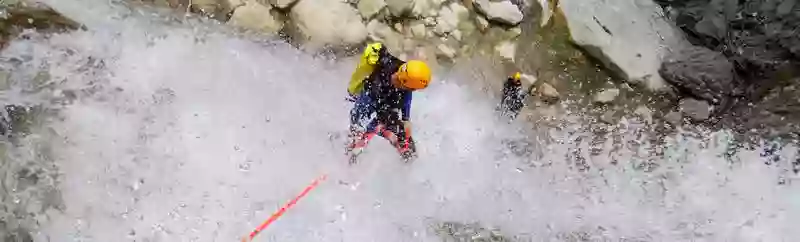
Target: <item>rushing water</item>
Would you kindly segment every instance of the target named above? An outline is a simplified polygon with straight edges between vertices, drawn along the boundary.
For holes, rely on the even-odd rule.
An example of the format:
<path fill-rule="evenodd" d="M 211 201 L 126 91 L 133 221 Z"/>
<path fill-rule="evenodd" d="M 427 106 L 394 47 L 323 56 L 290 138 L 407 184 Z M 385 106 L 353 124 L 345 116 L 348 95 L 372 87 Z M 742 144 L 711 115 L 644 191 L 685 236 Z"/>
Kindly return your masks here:
<path fill-rule="evenodd" d="M 40 115 L 47 122 L 8 151 L 4 171 L 37 170 L 43 174 L 33 186 L 20 175 L 5 175 L 3 206 L 25 212 L 0 214 L 1 219 L 32 230 L 35 241 L 233 241 L 246 234 L 321 173 L 329 178 L 259 236 L 256 241 L 443 241 L 434 227 L 446 222 L 473 223 L 499 228 L 508 237 L 520 241 L 622 240 L 637 241 L 787 241 L 798 237 L 800 193 L 788 170 L 795 155 L 791 147 L 781 150 L 772 166 L 763 164 L 771 159 L 758 150 L 731 147 L 725 132 L 696 134 L 687 131 L 669 137 L 665 146 L 652 145 L 648 127 L 625 119 L 604 143 L 594 144 L 588 121 L 576 114 L 563 116 L 561 125 L 550 127 L 500 121 L 493 112 L 495 100 L 464 85 L 469 77 L 445 71 L 436 72 L 434 85 L 416 95 L 412 114 L 420 158 L 411 164 L 403 164 L 385 141 L 376 138 L 357 166 L 348 166 L 343 153 L 343 132 L 346 128 L 350 104 L 343 100 L 346 82 L 355 63 L 353 59 L 331 60 L 315 58 L 280 42 L 251 40 L 207 29 L 203 23 L 184 25 L 158 20 L 150 14 L 131 13 L 103 2 L 51 0 L 52 7 L 86 25 L 88 30 L 45 37 L 32 32 L 27 38 L 15 40 L 2 54 L 5 67 L 14 69 L 14 87 L 3 93 L 6 103 L 37 104 L 54 111 Z M 48 78 L 31 90 L 29 81 L 43 71 Z M 527 149 L 509 149 L 509 142 L 528 139 Z"/>

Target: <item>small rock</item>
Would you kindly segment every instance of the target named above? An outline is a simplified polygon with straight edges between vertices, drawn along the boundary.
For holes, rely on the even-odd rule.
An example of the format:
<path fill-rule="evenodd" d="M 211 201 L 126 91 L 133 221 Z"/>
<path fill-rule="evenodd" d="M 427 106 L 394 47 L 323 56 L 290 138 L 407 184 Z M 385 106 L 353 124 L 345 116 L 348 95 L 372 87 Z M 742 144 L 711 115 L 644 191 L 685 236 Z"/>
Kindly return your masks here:
<path fill-rule="evenodd" d="M 452 48 L 448 46 L 445 44 L 439 44 L 437 47 L 437 55 L 440 56 L 445 57 L 449 59 L 453 59 L 455 57 L 456 53 L 456 51 Z"/>
<path fill-rule="evenodd" d="M 380 41 L 384 43 L 388 48 L 390 52 L 401 51 L 403 46 L 403 36 L 395 31 L 390 27 L 386 24 L 376 19 L 373 19 L 368 23 L 367 28 L 370 38 L 376 41 Z"/>
<path fill-rule="evenodd" d="M 362 17 L 366 19 L 370 19 L 379 13 L 383 9 L 387 6 L 386 2 L 383 0 L 360 0 L 357 5 L 357 7 Z"/>
<path fill-rule="evenodd" d="M 271 7 L 260 4 L 254 1 L 248 1 L 242 6 L 236 8 L 228 23 L 234 26 L 267 33 L 275 33 L 282 29 L 285 24 L 271 13 Z"/>
<path fill-rule="evenodd" d="M 439 9 L 443 2 L 444 1 L 438 0 L 414 0 L 411 11 L 411 18 L 426 17 L 432 17 L 437 15 Z"/>
<path fill-rule="evenodd" d="M 425 38 L 426 36 L 427 30 L 425 25 L 424 22 L 420 21 L 415 21 L 410 24 L 410 26 L 411 32 L 414 37 L 421 38 Z"/>
<path fill-rule="evenodd" d="M 414 0 L 385 0 L 388 8 L 391 15 L 397 17 L 402 17 L 406 15 L 407 14 L 409 14 L 414 6 Z"/>
<path fill-rule="evenodd" d="M 488 31 L 490 23 L 488 21 L 485 17 L 479 15 L 475 15 L 475 21 L 479 30 L 482 32 Z"/>
<path fill-rule="evenodd" d="M 401 32 L 402 33 L 404 29 L 403 28 L 403 24 L 398 22 L 393 25 L 394 30 L 398 32 Z"/>
<path fill-rule="evenodd" d="M 652 117 L 652 110 L 643 105 L 640 106 L 639 106 L 634 110 L 634 114 L 635 114 L 641 118 L 647 123 L 651 123 L 653 122 Z"/>
<path fill-rule="evenodd" d="M 463 19 L 465 20 L 460 21 L 458 26 L 457 27 L 457 31 L 458 29 L 461 33 L 462 31 L 462 35 L 470 35 L 475 32 L 478 28 L 473 21 L 471 21 L 468 19 Z"/>
<path fill-rule="evenodd" d="M 269 3 L 273 6 L 277 8 L 283 9 L 287 9 L 288 8 L 293 4 L 299 0 L 269 0 Z"/>
<path fill-rule="evenodd" d="M 427 17 L 423 20 L 427 28 L 428 27 L 434 27 L 436 24 L 436 19 L 432 17 Z"/>
<path fill-rule="evenodd" d="M 513 62 L 514 62 L 514 57 L 516 50 L 516 44 L 515 42 L 507 41 L 502 41 L 502 42 L 498 44 L 495 48 L 495 52 L 501 57 L 506 60 Z"/>
<path fill-rule="evenodd" d="M 601 114 L 600 120 L 605 123 L 609 124 L 613 124 L 617 122 L 616 121 L 615 117 L 616 111 L 614 110 L 607 110 L 602 116 Z"/>
<path fill-rule="evenodd" d="M 478 10 L 479 12 L 483 14 L 490 20 L 502 23 L 504 24 L 515 25 L 519 24 L 523 18 L 523 14 L 518 7 L 508 0 L 499 1 L 481 0 L 475 0 L 474 5 Z"/>
<path fill-rule="evenodd" d="M 451 36 L 457 40 L 460 41 L 462 40 L 462 34 L 460 30 L 456 29 L 451 32 Z"/>
<path fill-rule="evenodd" d="M 620 92 L 620 90 L 615 88 L 610 88 L 596 94 L 595 94 L 594 98 L 594 102 L 596 103 L 600 103 L 605 104 L 613 102 L 616 99 Z"/>
<path fill-rule="evenodd" d="M 665 121 L 676 127 L 680 126 L 682 123 L 682 117 L 680 113 L 675 111 L 673 111 L 664 116 Z"/>
<path fill-rule="evenodd" d="M 507 32 L 509 36 L 511 39 L 515 39 L 519 37 L 522 33 L 522 29 L 518 26 L 516 27 L 510 28 Z"/>
<path fill-rule="evenodd" d="M 215 0 L 196 0 L 192 1 L 192 7 L 200 10 L 204 15 L 209 16 L 213 16 L 219 10 L 223 7 Z"/>
<path fill-rule="evenodd" d="M 702 121 L 706 120 L 710 117 L 711 111 L 711 105 L 706 101 L 689 98 L 685 98 L 679 101 L 679 106 L 680 110 L 685 116 L 690 118 L 695 121 Z"/>
<path fill-rule="evenodd" d="M 437 34 L 444 35 L 448 34 L 456 29 L 461 21 L 467 19 L 469 16 L 469 10 L 463 6 L 457 3 L 452 3 L 447 6 L 442 8 L 442 10 L 436 20 L 436 25 L 434 30 Z"/>
<path fill-rule="evenodd" d="M 535 76 L 523 73 L 522 73 L 520 78 L 523 82 L 529 86 L 535 85 L 538 80 Z"/>
<path fill-rule="evenodd" d="M 540 96 L 540 97 L 544 102 L 551 103 L 558 101 L 560 97 L 560 95 L 556 89 L 551 85 L 548 83 L 543 83 L 538 87 L 536 89 L 536 95 Z"/>

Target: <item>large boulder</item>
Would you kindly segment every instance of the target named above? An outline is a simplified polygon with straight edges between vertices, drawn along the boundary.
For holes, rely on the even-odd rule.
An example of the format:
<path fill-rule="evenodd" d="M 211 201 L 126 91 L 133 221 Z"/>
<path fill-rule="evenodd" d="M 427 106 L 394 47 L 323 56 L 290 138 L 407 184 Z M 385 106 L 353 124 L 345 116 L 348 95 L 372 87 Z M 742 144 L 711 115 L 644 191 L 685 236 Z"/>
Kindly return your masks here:
<path fill-rule="evenodd" d="M 290 16 L 299 31 L 304 38 L 305 44 L 309 47 L 314 48 L 326 45 L 338 46 L 355 44 L 363 42 L 367 37 L 367 29 L 358 11 L 346 3 L 340 1 L 322 0 L 303 0 L 297 2 L 291 9 Z"/>
<path fill-rule="evenodd" d="M 456 2 L 452 2 L 447 6 L 443 7 L 437 18 L 437 23 L 434 29 L 435 32 L 440 35 L 445 35 L 450 33 L 456 30 L 459 26 L 461 22 L 469 19 L 470 13 L 468 9 L 462 5 Z"/>
<path fill-rule="evenodd" d="M 576 0 L 560 0 L 557 6 L 566 18 L 572 41 L 603 62 L 607 67 L 615 72 L 632 84 L 641 85 L 651 90 L 667 90 L 668 86 L 658 73 L 662 61 L 669 52 L 681 49 L 689 45 L 682 33 L 662 18 L 663 14 L 661 8 L 650 0 L 616 0 L 598 1 Z"/>
<path fill-rule="evenodd" d="M 376 15 L 387 6 L 386 2 L 383 0 L 360 0 L 357 4 L 357 8 L 362 16 L 367 19 L 370 19 Z"/>
<path fill-rule="evenodd" d="M 498 1 L 494 0 L 474 0 L 474 5 L 479 12 L 486 16 L 488 20 L 510 25 L 516 25 L 520 23 L 523 18 L 523 14 L 520 10 L 515 4 L 508 0 L 502 0 Z"/>
<path fill-rule="evenodd" d="M 737 78 L 734 72 L 734 66 L 721 53 L 710 50 L 704 47 L 691 47 L 675 53 L 668 58 L 658 72 L 671 84 L 684 93 L 704 100 L 714 104 L 718 104 L 730 97 L 734 92 L 737 87 Z"/>
<path fill-rule="evenodd" d="M 227 23 L 234 26 L 257 31 L 267 33 L 275 33 L 281 30 L 284 26 L 284 22 L 273 12 L 271 7 L 263 5 L 253 0 L 243 2 L 245 4 L 236 8 Z"/>

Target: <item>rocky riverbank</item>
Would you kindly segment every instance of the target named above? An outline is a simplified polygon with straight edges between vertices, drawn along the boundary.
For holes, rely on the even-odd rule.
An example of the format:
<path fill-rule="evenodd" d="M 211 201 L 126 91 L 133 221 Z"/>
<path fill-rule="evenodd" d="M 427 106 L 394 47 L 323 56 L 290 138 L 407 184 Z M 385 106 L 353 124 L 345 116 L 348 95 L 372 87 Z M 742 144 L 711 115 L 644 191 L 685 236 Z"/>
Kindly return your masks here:
<path fill-rule="evenodd" d="M 415 0 L 372 0 L 350 1 L 302 0 L 273 0 L 267 1 L 243 0 L 209 0 L 175 1 L 158 0 L 149 2 L 158 5 L 188 10 L 226 23 L 232 26 L 269 35 L 280 35 L 285 36 L 304 48 L 314 51 L 324 48 L 335 48 L 358 47 L 366 41 L 384 41 L 392 52 L 401 57 L 410 54 L 430 56 L 436 56 L 438 60 L 451 61 L 461 55 L 474 51 L 475 46 L 469 44 L 477 35 L 491 35 L 495 37 L 491 46 L 486 47 L 502 59 L 513 61 L 517 39 L 522 32 L 518 26 L 522 22 L 524 15 L 523 11 L 530 3 L 509 0 L 499 1 L 481 0 L 477 1 Z"/>

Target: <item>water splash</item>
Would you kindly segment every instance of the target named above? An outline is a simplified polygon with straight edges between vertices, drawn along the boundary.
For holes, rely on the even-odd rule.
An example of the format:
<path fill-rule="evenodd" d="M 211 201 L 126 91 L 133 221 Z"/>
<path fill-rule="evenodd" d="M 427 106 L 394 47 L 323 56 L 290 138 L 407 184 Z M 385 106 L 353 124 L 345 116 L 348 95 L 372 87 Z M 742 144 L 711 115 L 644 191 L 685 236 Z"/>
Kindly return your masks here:
<path fill-rule="evenodd" d="M 80 7 L 90 1 L 53 1 L 48 4 L 89 26 L 88 30 L 48 36 L 31 33 L 27 38 L 15 40 L 1 57 L 23 61 L 16 67 L 19 73 L 48 73 L 48 87 L 33 94 L 18 94 L 55 111 L 45 126 L 51 135 L 36 142 L 50 146 L 61 177 L 52 183 L 60 192 L 62 211 L 50 211 L 37 227 L 36 240 L 79 241 L 202 241 L 235 240 L 244 235 L 320 173 L 329 173 L 329 179 L 257 238 L 262 241 L 442 241 L 436 225 L 475 222 L 498 228 L 515 241 L 564 240 L 707 241 L 778 241 L 797 237 L 798 191 L 795 183 L 778 181 L 789 174 L 790 149 L 783 149 L 780 160 L 767 167 L 758 150 L 739 148 L 732 154 L 724 133 L 681 132 L 662 143 L 653 143 L 648 127 L 628 119 L 610 128 L 605 140 L 594 139 L 593 125 L 578 113 L 570 113 L 555 127 L 508 124 L 492 113 L 494 101 L 466 86 L 464 77 L 453 73 L 436 73 L 436 84 L 416 95 L 413 116 L 420 157 L 414 164 L 404 165 L 385 141 L 375 140 L 357 166 L 349 167 L 343 153 L 343 132 L 347 126 L 349 103 L 342 100 L 354 59 L 320 60 L 277 41 L 256 41 L 206 29 L 200 22 L 184 25 L 154 21 L 150 12 L 124 11 L 98 3 L 94 10 Z"/>

